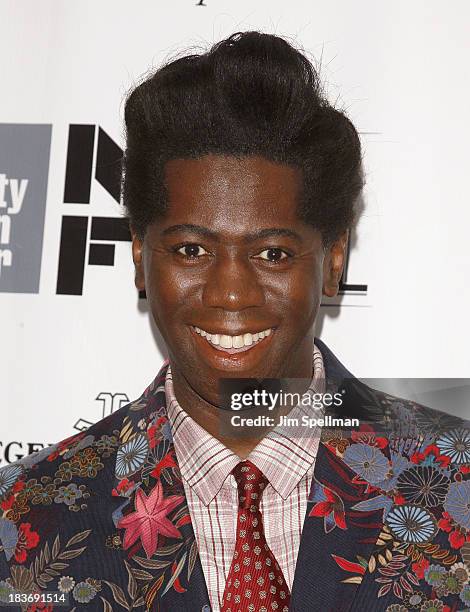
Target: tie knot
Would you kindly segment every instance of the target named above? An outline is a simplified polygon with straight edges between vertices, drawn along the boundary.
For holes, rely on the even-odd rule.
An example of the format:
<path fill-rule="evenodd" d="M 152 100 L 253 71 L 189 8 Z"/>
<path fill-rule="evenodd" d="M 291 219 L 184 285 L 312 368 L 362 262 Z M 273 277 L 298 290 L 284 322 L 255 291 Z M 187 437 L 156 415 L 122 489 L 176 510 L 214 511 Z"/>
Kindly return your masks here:
<path fill-rule="evenodd" d="M 240 508 L 249 509 L 253 512 L 258 511 L 262 494 L 268 482 L 267 478 L 263 474 L 252 462 L 246 460 L 237 464 L 232 471 L 238 485 L 239 503 Z"/>

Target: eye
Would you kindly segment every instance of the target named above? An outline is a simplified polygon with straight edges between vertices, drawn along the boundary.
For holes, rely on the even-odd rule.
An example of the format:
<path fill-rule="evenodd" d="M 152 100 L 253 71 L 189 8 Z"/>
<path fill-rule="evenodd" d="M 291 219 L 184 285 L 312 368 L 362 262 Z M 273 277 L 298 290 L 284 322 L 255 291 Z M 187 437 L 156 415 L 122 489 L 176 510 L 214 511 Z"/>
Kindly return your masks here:
<path fill-rule="evenodd" d="M 195 259 L 203 255 L 207 254 L 209 253 L 198 244 L 190 243 L 176 248 L 175 251 L 179 254 L 187 258 L 191 259 Z"/>
<path fill-rule="evenodd" d="M 274 247 L 266 249 L 259 253 L 256 257 L 269 262 L 275 264 L 288 258 L 290 254 L 280 248 Z"/>

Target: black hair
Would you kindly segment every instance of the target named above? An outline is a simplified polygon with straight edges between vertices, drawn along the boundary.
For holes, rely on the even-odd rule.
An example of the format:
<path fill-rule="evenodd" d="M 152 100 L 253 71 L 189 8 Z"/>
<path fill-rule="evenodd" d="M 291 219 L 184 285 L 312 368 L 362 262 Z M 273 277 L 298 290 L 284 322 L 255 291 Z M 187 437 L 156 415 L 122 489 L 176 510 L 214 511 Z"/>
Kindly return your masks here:
<path fill-rule="evenodd" d="M 353 224 L 354 218 L 354 205 L 363 185 L 360 142 L 356 129 L 344 113 L 334 108 L 324 96 L 317 72 L 307 57 L 282 38 L 272 35 L 252 31 L 234 34 L 216 44 L 206 53 L 188 55 L 167 63 L 130 92 L 125 103 L 126 147 L 123 160 L 123 201 L 131 227 L 141 239 L 148 225 L 165 214 L 167 202 L 164 181 L 164 166 L 167 161 L 178 158 L 197 158 L 209 154 L 230 155 L 238 157 L 258 155 L 272 161 L 298 167 L 302 170 L 303 186 L 298 212 L 300 218 L 320 230 L 324 244 L 329 244 Z"/>

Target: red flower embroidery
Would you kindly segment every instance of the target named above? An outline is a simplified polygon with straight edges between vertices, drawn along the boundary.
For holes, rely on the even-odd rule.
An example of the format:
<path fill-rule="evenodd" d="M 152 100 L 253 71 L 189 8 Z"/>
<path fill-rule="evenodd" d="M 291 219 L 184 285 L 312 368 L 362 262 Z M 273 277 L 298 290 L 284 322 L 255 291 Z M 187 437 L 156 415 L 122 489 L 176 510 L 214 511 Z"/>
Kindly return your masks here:
<path fill-rule="evenodd" d="M 412 564 L 412 570 L 418 579 L 423 579 L 424 577 L 424 573 L 429 566 L 430 566 L 430 562 L 426 559 L 424 558 L 420 561 Z"/>
<path fill-rule="evenodd" d="M 325 532 L 327 533 L 337 526 L 342 529 L 346 529 L 344 505 L 340 497 L 330 489 L 325 486 L 321 486 L 321 491 L 320 495 L 323 500 L 316 503 L 313 507 L 309 514 L 309 517 L 317 516 L 318 517 L 324 517 Z"/>
<path fill-rule="evenodd" d="M 124 495 L 131 489 L 134 484 L 133 482 L 126 478 L 124 478 L 124 479 L 120 481 L 117 487 L 112 490 L 112 495 L 116 497 L 123 495 Z"/>
<path fill-rule="evenodd" d="M 147 434 L 149 441 L 150 448 L 153 449 L 157 445 L 161 438 L 161 429 L 163 425 L 168 420 L 166 417 L 162 416 L 158 418 L 155 424 L 149 427 L 147 431 Z"/>
<path fill-rule="evenodd" d="M 5 511 L 7 511 L 11 509 L 15 500 L 15 496 L 16 495 L 12 494 L 10 496 L 6 498 L 3 502 L 0 503 L 0 508 Z"/>
<path fill-rule="evenodd" d="M 169 467 L 178 467 L 175 458 L 175 453 L 174 449 L 171 449 L 156 466 L 150 474 L 155 478 L 159 478 L 161 473 L 162 469 Z"/>
<path fill-rule="evenodd" d="M 158 440 L 156 436 L 157 432 L 157 428 L 156 425 L 152 425 L 147 431 L 148 441 L 149 439 L 149 444 L 151 449 L 154 449 L 158 442 Z"/>
<path fill-rule="evenodd" d="M 440 463 L 442 468 L 448 467 L 451 458 L 441 454 L 439 448 L 435 445 L 430 445 L 421 453 L 415 453 L 410 457 L 411 462 L 415 464 L 419 464 L 423 462 L 427 459 L 429 455 L 434 455 L 434 460 Z"/>
<path fill-rule="evenodd" d="M 19 563 L 25 563 L 27 556 L 27 550 L 31 549 L 37 546 L 40 540 L 38 532 L 31 531 L 31 523 L 22 523 L 19 528 L 18 535 L 18 542 L 17 542 L 14 555 L 15 555 L 15 560 Z"/>
<path fill-rule="evenodd" d="M 450 533 L 448 540 L 452 548 L 457 549 L 461 548 L 465 542 L 465 537 L 460 531 L 456 530 L 455 530 Z"/>
<path fill-rule="evenodd" d="M 438 527 L 443 531 L 448 533 L 452 530 L 453 526 L 451 520 L 450 521 L 450 516 L 447 512 L 443 512 L 443 518 L 438 521 Z"/>

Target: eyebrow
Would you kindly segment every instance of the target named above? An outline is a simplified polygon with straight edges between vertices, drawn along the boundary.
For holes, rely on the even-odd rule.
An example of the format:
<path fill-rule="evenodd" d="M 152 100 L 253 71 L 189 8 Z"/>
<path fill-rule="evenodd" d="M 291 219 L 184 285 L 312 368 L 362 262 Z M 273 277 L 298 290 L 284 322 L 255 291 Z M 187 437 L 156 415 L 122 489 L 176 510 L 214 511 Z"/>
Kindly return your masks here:
<path fill-rule="evenodd" d="M 300 234 L 295 231 L 288 228 L 266 228 L 261 230 L 260 230 L 243 235 L 243 242 L 250 242 L 261 239 L 277 236 L 284 236 L 299 241 L 303 240 Z M 205 227 L 193 224 L 178 224 L 169 227 L 162 231 L 162 235 L 165 236 L 184 231 L 189 231 L 211 239 L 221 243 L 222 238 L 215 232 Z"/>

